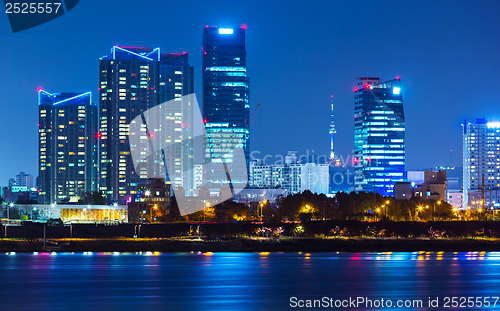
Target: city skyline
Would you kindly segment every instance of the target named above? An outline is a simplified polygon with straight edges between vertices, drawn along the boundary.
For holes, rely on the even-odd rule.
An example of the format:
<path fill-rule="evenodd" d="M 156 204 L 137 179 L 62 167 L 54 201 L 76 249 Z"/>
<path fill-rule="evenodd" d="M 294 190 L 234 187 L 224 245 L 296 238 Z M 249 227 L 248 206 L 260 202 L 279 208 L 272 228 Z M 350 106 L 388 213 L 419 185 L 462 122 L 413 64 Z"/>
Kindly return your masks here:
<path fill-rule="evenodd" d="M 28 51 L 35 45 L 41 50 L 37 57 L 27 60 L 22 50 L 17 57 L 4 50 L 8 80 L 1 78 L 5 89 L 13 89 L 15 97 L 8 93 L 5 101 L 20 103 L 11 108 L 13 116 L 2 122 L 2 141 L 9 146 L 9 152 L 0 154 L 0 159 L 9 164 L 0 177 L 5 182 L 21 170 L 31 173 L 36 172 L 36 128 L 31 125 L 36 116 L 33 103 L 38 85 L 49 90 L 92 91 L 96 102 L 97 80 L 91 66 L 95 66 L 95 61 L 110 45 L 126 43 L 148 46 L 164 46 L 170 51 L 185 50 L 191 54 L 195 73 L 195 91 L 200 94 L 200 30 L 205 24 L 238 27 L 242 24 L 248 24 L 248 51 L 252 84 L 251 112 L 260 103 L 263 103 L 256 117 L 252 132 L 252 149 L 271 154 L 285 154 L 287 150 L 315 149 L 316 154 L 329 154 L 329 137 L 326 131 L 329 125 L 329 96 L 335 94 L 337 126 L 336 149 L 338 154 L 349 154 L 352 149 L 352 99 L 353 77 L 365 74 L 374 74 L 385 77 L 401 76 L 404 80 L 405 104 L 407 119 L 407 170 L 450 164 L 452 158 L 455 166 L 462 162 L 460 124 L 464 118 L 471 119 L 485 115 L 498 120 L 498 112 L 492 109 L 494 100 L 479 92 L 470 90 L 495 88 L 492 70 L 497 67 L 498 61 L 489 56 L 498 44 L 491 40 L 478 40 L 484 37 L 495 37 L 497 21 L 483 8 L 459 2 L 437 22 L 426 22 L 434 25 L 423 25 L 412 33 L 404 19 L 412 5 L 392 3 L 393 7 L 402 16 L 394 15 L 391 25 L 399 24 L 398 30 L 380 31 L 387 40 L 399 41 L 396 50 L 381 57 L 390 48 L 370 52 L 366 58 L 359 58 L 357 63 L 348 61 L 350 57 L 338 52 L 358 45 L 349 39 L 354 29 L 343 34 L 333 30 L 334 38 L 325 32 L 316 31 L 318 26 L 341 21 L 326 19 L 322 14 L 317 22 L 309 19 L 306 25 L 288 25 L 290 33 L 295 33 L 307 43 L 307 35 L 315 32 L 314 45 L 289 46 L 285 51 L 278 43 L 293 42 L 287 30 L 277 27 L 268 27 L 254 18 L 264 13 L 252 11 L 223 20 L 212 11 L 223 6 L 214 6 L 203 13 L 195 12 L 196 25 L 189 25 L 160 39 L 145 35 L 138 40 L 130 40 L 133 29 L 116 30 L 116 36 L 97 40 L 91 47 L 68 37 L 74 48 L 73 54 L 65 55 L 58 51 L 59 42 L 49 48 L 35 35 L 47 31 L 57 28 L 58 20 L 20 35 L 7 35 L 6 42 L 14 45 L 25 44 Z M 472 14 L 484 14 L 483 22 L 462 30 L 455 24 L 453 32 L 445 23 L 468 11 Z M 326 42 L 317 42 L 320 35 L 345 43 L 337 46 L 333 53 L 339 60 L 335 62 L 325 56 Z M 26 144 L 17 144 L 6 132 L 14 123 L 27 122 L 18 135 L 25 137 Z M 357 32 L 365 41 L 362 46 L 373 45 L 379 33 L 368 27 L 365 32 Z M 77 21 L 90 11 L 89 5 L 82 3 L 71 17 Z M 299 55 L 304 55 L 305 50 L 327 63 L 317 63 L 308 58 L 300 62 L 292 61 Z M 432 43 L 445 44 L 452 41 L 452 45 L 435 55 L 429 54 Z M 290 65 L 299 70 L 295 80 L 283 75 L 283 68 Z M 79 77 L 60 79 L 66 69 L 83 73 Z M 378 9 L 366 4 L 358 14 L 357 21 L 366 18 L 369 9 Z M 328 4 L 337 11 L 348 12 L 349 6 L 345 4 Z M 409 51 L 416 40 L 426 44 L 417 53 Z M 12 71 L 12 65 L 18 65 L 21 59 L 27 62 L 24 70 Z M 274 44 L 269 37 L 279 30 L 284 33 Z M 445 140 L 433 136 L 433 126 L 438 126 Z M 278 72 L 280 78 L 274 87 L 265 87 Z M 427 15 L 437 15 L 441 5 L 434 4 Z M 310 73 L 321 78 L 312 84 L 305 79 Z M 478 55 L 486 55 L 484 60 L 468 60 L 467 55 Z M 428 69 L 437 63 L 444 62 L 434 73 Z M 417 8 L 410 16 L 414 19 L 424 9 Z M 465 67 L 458 70 L 454 63 L 461 59 Z M 300 121 L 311 126 L 301 126 L 300 131 L 293 131 Z M 461 92 L 443 92 L 445 85 Z M 292 15 L 298 15 L 298 8 L 291 4 Z M 300 109 L 305 102 L 313 109 Z M 277 52 L 289 53 L 277 59 Z M 303 93 L 297 85 L 309 87 Z M 481 78 L 473 74 L 481 68 Z M 263 45 L 258 42 L 265 42 L 268 48 L 261 51 Z M 269 75 L 267 70 L 272 68 L 275 73 Z M 47 75 L 49 67 L 54 74 Z M 124 1 L 127 8 L 132 4 Z M 15 80 L 24 82 L 12 84 Z M 419 57 L 419 52 L 427 57 Z M 200 3 L 200 8 L 207 7 Z"/>

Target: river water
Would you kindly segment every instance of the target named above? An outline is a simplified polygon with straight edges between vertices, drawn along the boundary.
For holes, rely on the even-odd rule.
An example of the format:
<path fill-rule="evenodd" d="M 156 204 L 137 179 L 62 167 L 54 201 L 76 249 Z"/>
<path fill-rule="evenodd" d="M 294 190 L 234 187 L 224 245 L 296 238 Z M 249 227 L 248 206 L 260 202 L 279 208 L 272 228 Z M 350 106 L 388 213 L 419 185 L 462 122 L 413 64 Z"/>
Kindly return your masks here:
<path fill-rule="evenodd" d="M 334 308 L 335 304 L 362 297 L 372 301 L 372 305 L 359 304 L 349 310 L 390 310 L 405 309 L 380 305 L 377 309 L 375 300 L 408 303 L 421 300 L 422 306 L 413 304 L 404 310 L 431 310 L 443 309 L 446 297 L 473 297 L 475 310 L 480 309 L 477 298 L 484 308 L 484 297 L 500 297 L 500 253 L 442 253 L 432 252 L 394 253 L 159 253 L 152 252 L 136 253 L 90 253 L 80 253 L 0 254 L 0 310 L 293 310 L 292 306 L 306 306 L 308 301 L 327 299 L 331 304 L 305 310 L 341 310 L 345 307 Z M 494 306 L 495 298 L 488 298 L 490 310 L 500 309 L 500 301 Z M 429 299 L 438 299 L 439 307 L 428 308 Z"/>

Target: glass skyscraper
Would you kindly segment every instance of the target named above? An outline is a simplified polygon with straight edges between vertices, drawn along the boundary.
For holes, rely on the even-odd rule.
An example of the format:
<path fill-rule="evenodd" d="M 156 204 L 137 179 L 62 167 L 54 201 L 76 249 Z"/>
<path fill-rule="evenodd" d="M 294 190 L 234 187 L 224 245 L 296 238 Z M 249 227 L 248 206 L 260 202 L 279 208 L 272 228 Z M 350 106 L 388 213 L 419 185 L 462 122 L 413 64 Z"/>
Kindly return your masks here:
<path fill-rule="evenodd" d="M 39 123 L 39 203 L 47 204 L 77 202 L 80 197 L 86 192 L 97 191 L 97 108 L 92 102 L 91 93 L 51 93 L 41 90 L 38 93 Z"/>
<path fill-rule="evenodd" d="M 206 26 L 203 30 L 203 65 L 203 115 L 206 133 L 204 148 L 204 162 L 221 163 L 233 163 L 232 152 L 235 148 L 243 148 L 245 155 L 246 163 L 237 164 L 248 166 L 249 152 L 249 127 L 250 115 L 249 92 L 249 80 L 247 76 L 245 41 L 246 25 L 239 28 L 223 28 Z M 212 185 L 216 185 L 225 179 L 226 175 L 218 177 L 214 174 L 204 180 Z"/>
<path fill-rule="evenodd" d="M 490 207 L 497 203 L 493 201 L 489 202 L 488 197 L 492 197 L 490 193 L 500 191 L 500 122 L 492 122 L 480 117 L 473 123 L 464 121 L 463 128 L 463 177 L 464 207 L 470 206 L 474 209 L 484 206 Z M 471 202 L 482 201 L 483 194 L 486 200 L 480 204 L 474 204 Z"/>
<path fill-rule="evenodd" d="M 385 196 L 393 196 L 394 183 L 404 181 L 405 177 L 405 122 L 400 77 L 383 83 L 378 77 L 363 77 L 358 79 L 358 86 L 354 89 L 355 105 L 354 119 L 355 123 L 354 152 L 355 182 L 355 190 L 368 192 L 373 191 Z"/>
<path fill-rule="evenodd" d="M 137 186 L 146 182 L 147 178 L 159 177 L 149 174 L 153 171 L 148 165 L 161 165 L 164 159 L 170 167 L 178 171 L 175 180 L 166 179 L 174 186 L 182 186 L 188 194 L 194 188 L 192 137 L 191 128 L 193 107 L 183 107 L 182 96 L 193 93 L 193 67 L 188 64 L 188 53 L 173 53 L 169 54 L 161 53 L 159 48 L 129 47 L 113 46 L 110 55 L 100 58 L 100 95 L 99 108 L 100 130 L 99 134 L 100 158 L 99 184 L 100 190 L 106 193 L 108 202 L 124 204 L 130 201 L 137 193 Z M 159 118 L 155 124 L 165 124 L 160 133 L 151 133 L 151 137 L 156 134 L 157 142 L 160 138 L 165 142 L 177 143 L 165 154 L 147 165 L 135 167 L 132 162 L 131 151 L 128 138 L 130 125 L 133 119 L 150 109 L 171 100 L 175 103 L 169 105 L 154 117 Z M 141 145 L 147 146 L 149 138 L 144 136 Z"/>

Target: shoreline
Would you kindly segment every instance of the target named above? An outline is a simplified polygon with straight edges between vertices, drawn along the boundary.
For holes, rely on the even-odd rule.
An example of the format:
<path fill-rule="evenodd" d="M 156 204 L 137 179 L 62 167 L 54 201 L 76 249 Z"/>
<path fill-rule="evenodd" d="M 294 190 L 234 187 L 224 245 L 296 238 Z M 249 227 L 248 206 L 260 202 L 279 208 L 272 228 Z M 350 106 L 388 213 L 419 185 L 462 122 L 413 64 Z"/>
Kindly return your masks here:
<path fill-rule="evenodd" d="M 15 239 L 0 239 L 0 252 L 17 252 L 21 253 L 44 252 L 138 252 L 150 251 L 155 252 L 278 252 L 393 252 L 438 251 L 452 252 L 500 251 L 500 239 L 434 239 L 414 238 L 410 239 L 380 238 L 292 238 L 276 239 L 257 239 L 241 238 L 219 241 L 208 241 L 193 239 L 139 239 L 118 238 L 114 239 L 48 239 L 44 248 L 42 239 L 29 240 Z"/>

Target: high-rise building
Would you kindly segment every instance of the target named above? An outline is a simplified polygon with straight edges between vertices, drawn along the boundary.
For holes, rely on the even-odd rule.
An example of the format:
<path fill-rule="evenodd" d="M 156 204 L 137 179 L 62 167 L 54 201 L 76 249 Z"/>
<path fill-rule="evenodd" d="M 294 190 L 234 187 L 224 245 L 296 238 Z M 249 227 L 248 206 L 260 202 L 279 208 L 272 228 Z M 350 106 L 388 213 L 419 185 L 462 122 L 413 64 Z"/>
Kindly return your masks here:
<path fill-rule="evenodd" d="M 99 184 L 100 190 L 106 192 L 108 202 L 124 204 L 137 195 L 137 185 L 145 183 L 147 178 L 159 178 L 166 177 L 166 181 L 176 187 L 183 187 L 187 194 L 191 193 L 194 186 L 192 129 L 193 107 L 182 100 L 183 96 L 193 93 L 193 67 L 188 64 L 188 53 L 174 53 L 170 54 L 160 53 L 160 48 L 124 47 L 113 46 L 110 55 L 100 58 L 100 98 L 99 110 L 100 126 L 100 159 Z M 158 132 L 150 133 L 151 137 L 157 134 L 156 140 L 172 144 L 164 154 L 147 165 L 134 167 L 128 138 L 130 125 L 133 119 L 150 109 L 166 102 L 170 103 L 162 107 L 161 111 L 154 116 L 147 116 L 145 122 L 150 121 L 161 127 Z M 175 171 L 175 177 L 169 178 L 168 171 L 166 176 L 155 176 L 149 165 L 161 165 L 168 167 L 170 172 Z M 147 147 L 149 137 L 144 137 L 140 143 Z M 155 117 L 154 121 L 149 119 Z"/>
<path fill-rule="evenodd" d="M 239 28 L 220 28 L 207 26 L 203 31 L 203 115 L 206 133 L 204 148 L 204 162 L 221 163 L 248 166 L 249 152 L 249 128 L 250 124 L 249 81 L 247 74 L 245 39 L 246 25 Z M 227 176 L 211 175 L 203 179 L 210 188 L 220 188 Z M 236 148 L 243 148 L 245 155 L 246 163 L 233 163 L 232 151 Z M 247 181 L 232 180 L 232 183 L 244 183 Z"/>
<path fill-rule="evenodd" d="M 91 92 L 83 93 L 51 93 L 41 90 L 38 93 L 39 127 L 39 203 L 46 204 L 76 202 L 86 192 L 91 192 L 97 190 L 97 107 L 92 103 Z"/>
<path fill-rule="evenodd" d="M 355 155 L 354 161 L 355 171 L 355 191 L 375 191 L 385 196 L 393 196 L 394 183 L 404 181 L 405 165 L 405 122 L 400 77 L 386 82 L 381 82 L 380 78 L 363 77 L 358 79 L 358 86 L 354 89 L 355 105 L 354 119 L 355 123 L 354 151 Z"/>
<path fill-rule="evenodd" d="M 24 172 L 20 172 L 17 176 L 16 174 L 15 180 L 16 186 L 20 186 L 28 188 L 28 189 L 33 188 L 33 176 Z"/>
<path fill-rule="evenodd" d="M 463 189 L 464 193 L 463 204 L 464 207 L 472 206 L 474 208 L 495 206 L 493 205 L 498 202 L 488 201 L 488 197 L 491 197 L 488 192 L 496 192 L 500 187 L 500 122 L 490 122 L 483 118 L 476 119 L 475 123 L 470 123 L 464 120 L 463 129 Z M 481 200 L 481 204 L 471 204 L 472 201 L 476 202 Z M 471 199 L 473 192 L 475 199 Z"/>

